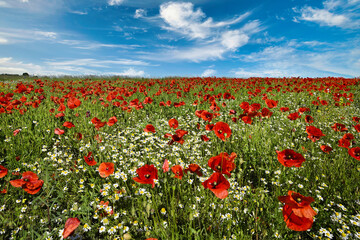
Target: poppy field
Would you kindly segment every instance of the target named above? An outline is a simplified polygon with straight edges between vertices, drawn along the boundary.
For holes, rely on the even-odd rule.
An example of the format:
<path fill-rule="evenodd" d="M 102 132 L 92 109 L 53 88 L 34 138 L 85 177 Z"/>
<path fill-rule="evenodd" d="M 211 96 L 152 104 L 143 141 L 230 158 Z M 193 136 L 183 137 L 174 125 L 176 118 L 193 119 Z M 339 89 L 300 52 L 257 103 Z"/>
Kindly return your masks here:
<path fill-rule="evenodd" d="M 360 239 L 360 79 L 329 78 L 169 78 L 159 79 L 83 78 L 50 78 L 0 81 L 0 239 L 215 239 Z"/>

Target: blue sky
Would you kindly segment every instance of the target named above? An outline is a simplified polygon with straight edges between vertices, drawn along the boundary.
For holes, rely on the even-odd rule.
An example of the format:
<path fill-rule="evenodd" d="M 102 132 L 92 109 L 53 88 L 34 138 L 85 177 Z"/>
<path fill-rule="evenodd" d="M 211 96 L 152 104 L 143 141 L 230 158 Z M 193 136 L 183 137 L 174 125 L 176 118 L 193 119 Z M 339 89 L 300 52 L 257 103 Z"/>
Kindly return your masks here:
<path fill-rule="evenodd" d="M 182 1 L 142 0 L 0 0 L 0 73 L 20 73 L 26 72 L 36 75 L 115 75 L 153 77 L 177 76 L 260 77 L 285 77 L 290 76 L 313 77 L 339 76 L 348 77 L 360 77 L 360 0 L 326 0 L 318 1 L 296 0 L 270 0 L 266 1 L 252 0 L 204 0 Z"/>

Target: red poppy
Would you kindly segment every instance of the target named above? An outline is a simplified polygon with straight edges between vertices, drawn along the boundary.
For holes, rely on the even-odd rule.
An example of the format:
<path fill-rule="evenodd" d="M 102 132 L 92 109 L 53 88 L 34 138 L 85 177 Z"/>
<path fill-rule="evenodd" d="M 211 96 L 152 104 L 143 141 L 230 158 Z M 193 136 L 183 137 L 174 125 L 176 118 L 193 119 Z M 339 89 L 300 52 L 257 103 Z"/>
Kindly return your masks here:
<path fill-rule="evenodd" d="M 249 116 L 245 116 L 241 117 L 242 121 L 247 124 L 251 124 L 252 122 L 252 118 Z"/>
<path fill-rule="evenodd" d="M 2 178 L 6 176 L 8 172 L 8 169 L 1 165 L 0 166 L 0 178 Z"/>
<path fill-rule="evenodd" d="M 169 170 L 169 163 L 167 159 L 165 159 L 165 160 L 162 167 L 163 171 L 164 172 L 168 172 Z"/>
<path fill-rule="evenodd" d="M 301 167 L 302 163 L 306 160 L 305 159 L 301 154 L 294 151 L 290 149 L 286 149 L 282 151 L 276 151 L 277 153 L 278 160 L 283 166 L 288 167 L 293 167 L 291 166 L 297 167 Z"/>
<path fill-rule="evenodd" d="M 228 191 L 226 190 L 230 188 L 230 184 L 226 178 L 220 173 L 218 172 L 214 172 L 210 177 L 210 178 L 203 182 L 202 184 L 206 190 L 208 187 L 218 198 L 223 199 L 227 197 L 228 195 Z"/>
<path fill-rule="evenodd" d="M 356 124 L 358 125 L 353 126 L 357 132 L 360 132 L 360 124 Z"/>
<path fill-rule="evenodd" d="M 203 111 L 202 112 L 200 116 L 204 121 L 206 121 L 210 122 L 213 118 L 213 114 L 205 110 Z"/>
<path fill-rule="evenodd" d="M 77 218 L 68 218 L 65 224 L 65 227 L 63 233 L 63 238 L 65 239 L 74 232 L 76 228 L 80 225 L 80 220 Z"/>
<path fill-rule="evenodd" d="M 278 196 L 278 200 L 285 204 L 283 208 L 283 216 L 285 221 L 288 228 L 295 231 L 305 231 L 311 228 L 313 223 L 313 218 L 317 213 L 312 209 L 310 205 L 314 200 L 312 197 L 306 197 L 300 194 L 293 191 L 289 191 L 287 196 Z"/>
<path fill-rule="evenodd" d="M 333 149 L 329 146 L 325 145 L 321 145 L 320 147 L 322 151 L 329 154 Z"/>
<path fill-rule="evenodd" d="M 310 112 L 310 109 L 305 107 L 302 107 L 298 109 L 298 111 L 301 115 L 302 114 L 305 112 Z"/>
<path fill-rule="evenodd" d="M 282 112 L 286 112 L 290 110 L 288 107 L 281 107 L 280 110 Z"/>
<path fill-rule="evenodd" d="M 66 110 L 66 106 L 65 105 L 61 103 L 58 109 L 56 109 L 60 112 L 62 112 Z"/>
<path fill-rule="evenodd" d="M 360 147 L 355 147 L 348 150 L 349 155 L 356 159 L 357 160 L 359 160 L 360 162 Z"/>
<path fill-rule="evenodd" d="M 319 102 L 323 105 L 328 105 L 328 102 L 326 100 L 322 100 Z"/>
<path fill-rule="evenodd" d="M 211 139 L 205 135 L 201 135 L 201 140 L 205 142 L 209 141 Z"/>
<path fill-rule="evenodd" d="M 224 122 L 217 122 L 214 127 L 213 130 L 216 136 L 220 138 L 223 142 L 224 140 L 225 142 L 226 138 L 230 138 L 232 132 L 228 124 Z"/>
<path fill-rule="evenodd" d="M 170 128 L 176 129 L 178 126 L 178 121 L 175 119 L 170 119 L 168 123 L 169 123 Z"/>
<path fill-rule="evenodd" d="M 337 132 L 337 131 L 344 132 L 342 131 L 346 131 L 348 130 L 344 124 L 336 123 L 332 126 L 331 127 L 332 129 Z"/>
<path fill-rule="evenodd" d="M 41 189 L 43 185 L 44 181 L 43 180 L 39 180 L 37 175 L 34 173 L 30 171 L 29 171 L 22 173 L 22 177 L 21 179 L 13 180 L 10 181 L 10 184 L 15 187 L 22 187 L 26 192 L 30 194 L 34 194 L 38 193 Z"/>
<path fill-rule="evenodd" d="M 179 129 L 177 130 L 176 131 L 176 135 L 181 138 L 185 135 L 188 134 L 188 131 Z"/>
<path fill-rule="evenodd" d="M 223 98 L 226 99 L 230 99 L 231 98 L 231 94 L 228 92 L 226 92 L 223 94 Z"/>
<path fill-rule="evenodd" d="M 146 126 L 144 130 L 146 132 L 151 132 L 155 133 L 156 131 L 153 125 L 150 124 L 146 125 Z"/>
<path fill-rule="evenodd" d="M 69 98 L 67 104 L 68 108 L 73 109 L 79 107 L 81 105 L 81 101 L 78 99 L 74 97 L 70 97 L 72 98 Z"/>
<path fill-rule="evenodd" d="M 86 163 L 90 166 L 93 166 L 97 164 L 97 163 L 94 159 L 92 155 L 92 152 L 89 152 L 87 156 L 84 156 L 84 159 Z"/>
<path fill-rule="evenodd" d="M 198 175 L 198 176 L 202 176 L 203 175 L 201 171 L 201 167 L 199 165 L 195 164 L 191 164 L 188 166 L 189 167 L 184 170 L 184 171 L 186 175 L 189 170 L 192 173 L 194 173 Z"/>
<path fill-rule="evenodd" d="M 78 139 L 76 140 L 81 140 L 83 137 L 84 136 L 80 133 L 75 133 L 74 136 L 74 138 Z"/>
<path fill-rule="evenodd" d="M 292 113 L 288 115 L 288 119 L 291 120 L 295 120 L 299 118 L 301 118 L 301 116 L 297 113 L 299 112 L 294 112 L 296 113 Z"/>
<path fill-rule="evenodd" d="M 105 178 L 111 175 L 114 171 L 114 163 L 108 162 L 105 162 L 101 163 L 98 169 L 99 173 L 102 178 Z"/>
<path fill-rule="evenodd" d="M 63 126 L 68 128 L 72 128 L 76 126 L 71 122 L 67 122 L 69 121 L 65 122 L 64 122 Z"/>
<path fill-rule="evenodd" d="M 16 129 L 15 131 L 14 129 L 13 136 L 16 136 L 21 130 L 20 129 Z"/>
<path fill-rule="evenodd" d="M 348 140 L 343 138 L 338 141 L 338 146 L 340 147 L 349 148 L 351 144 L 352 143 Z"/>
<path fill-rule="evenodd" d="M 158 179 L 158 170 L 153 166 L 155 165 L 149 165 L 147 164 L 137 169 L 137 171 L 138 177 L 133 178 L 133 180 L 141 184 L 151 184 L 154 189 L 155 185 L 154 179 Z"/>
<path fill-rule="evenodd" d="M 320 129 L 317 128 L 313 126 L 308 126 L 306 127 L 306 131 L 308 134 L 308 138 L 312 140 L 314 142 L 318 140 L 323 136 L 325 136 Z"/>
<path fill-rule="evenodd" d="M 354 137 L 352 133 L 348 133 L 344 134 L 345 135 L 341 138 L 343 139 L 347 139 L 346 140 L 350 141 L 354 139 Z"/>
<path fill-rule="evenodd" d="M 208 124 L 205 126 L 205 130 L 209 131 L 213 131 L 214 125 L 215 124 Z"/>
<path fill-rule="evenodd" d="M 54 131 L 55 134 L 60 135 L 64 134 L 65 132 L 65 131 L 59 128 L 56 128 Z"/>
<path fill-rule="evenodd" d="M 7 192 L 7 188 L 4 188 L 4 189 L 0 191 L 1 194 L 6 194 Z"/>
<path fill-rule="evenodd" d="M 225 153 L 221 153 L 218 155 L 210 158 L 208 162 L 208 166 L 215 171 L 220 173 L 225 174 L 229 177 L 231 176 L 231 173 L 230 172 L 235 169 L 236 165 L 235 166 L 234 160 L 236 157 L 237 156 L 236 153 L 232 153 L 230 156 L 228 153 L 224 152 Z"/>
<path fill-rule="evenodd" d="M 305 122 L 308 123 L 313 123 L 314 121 L 312 116 L 308 115 L 306 115 L 305 118 Z"/>
<path fill-rule="evenodd" d="M 270 109 L 273 108 L 277 107 L 278 101 L 273 100 L 269 99 L 266 99 L 265 102 L 269 109 L 270 107 Z"/>
<path fill-rule="evenodd" d="M 171 171 L 175 174 L 174 178 L 182 179 L 183 175 L 184 175 L 183 170 L 183 169 L 180 165 L 176 165 L 172 167 L 171 166 Z"/>
<path fill-rule="evenodd" d="M 112 126 L 113 125 L 118 121 L 116 117 L 114 116 L 110 118 L 109 119 L 107 123 L 108 126 Z"/>
<path fill-rule="evenodd" d="M 266 118 L 270 118 L 272 116 L 273 112 L 272 112 L 267 108 L 263 108 L 261 112 L 261 116 L 265 118 L 266 116 Z"/>
<path fill-rule="evenodd" d="M 360 121 L 360 117 L 353 117 L 353 119 L 352 117 L 353 121 L 358 122 Z"/>

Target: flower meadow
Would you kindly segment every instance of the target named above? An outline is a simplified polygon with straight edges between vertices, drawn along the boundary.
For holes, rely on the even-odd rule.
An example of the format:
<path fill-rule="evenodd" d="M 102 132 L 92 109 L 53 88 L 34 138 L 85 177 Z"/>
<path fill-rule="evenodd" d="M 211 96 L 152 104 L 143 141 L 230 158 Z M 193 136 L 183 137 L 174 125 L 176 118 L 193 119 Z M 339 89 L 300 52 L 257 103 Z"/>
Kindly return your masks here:
<path fill-rule="evenodd" d="M 7 239 L 257 239 L 360 239 L 360 97 L 360 79 L 328 78 L 253 78 L 246 79 L 208 78 L 122 79 L 110 78 L 80 79 L 70 78 L 50 78 L 0 82 L 0 239 Z"/>

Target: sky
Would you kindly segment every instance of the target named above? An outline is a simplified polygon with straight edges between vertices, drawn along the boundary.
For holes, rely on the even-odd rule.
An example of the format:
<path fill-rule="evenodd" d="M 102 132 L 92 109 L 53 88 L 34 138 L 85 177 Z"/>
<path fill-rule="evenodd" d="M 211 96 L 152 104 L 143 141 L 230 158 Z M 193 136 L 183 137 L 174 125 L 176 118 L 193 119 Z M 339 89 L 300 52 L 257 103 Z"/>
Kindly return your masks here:
<path fill-rule="evenodd" d="M 190 77 L 208 77 L 212 76 L 244 78 L 253 77 L 344 77 L 349 78 L 360 77 L 360 0 L 324 0 L 320 1 L 300 0 L 203 0 L 181 1 L 147 0 L 0 0 L 0 73 L 22 74 L 26 72 L 32 75 L 100 75 L 109 76 L 113 75 L 150 78 L 175 76 Z"/>

